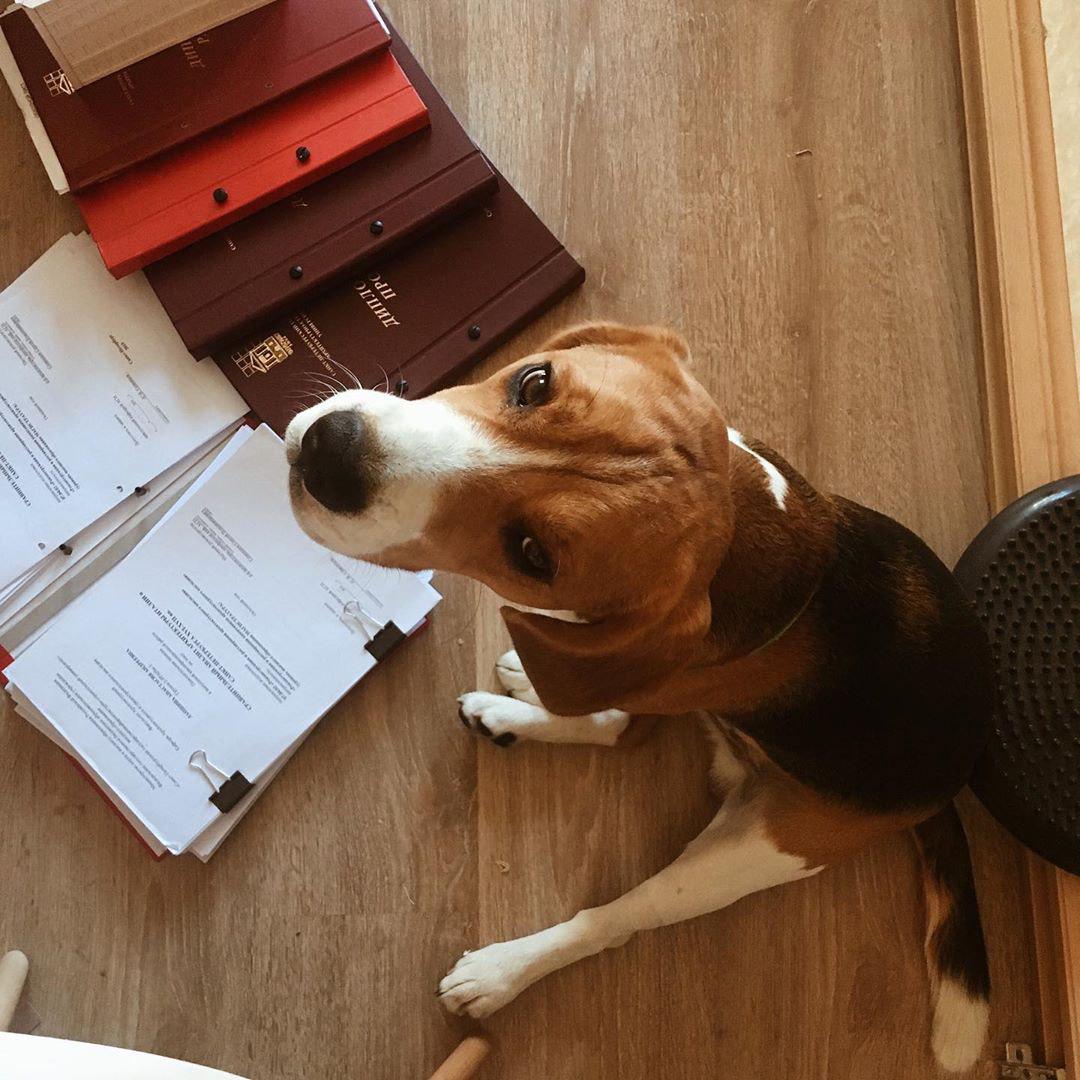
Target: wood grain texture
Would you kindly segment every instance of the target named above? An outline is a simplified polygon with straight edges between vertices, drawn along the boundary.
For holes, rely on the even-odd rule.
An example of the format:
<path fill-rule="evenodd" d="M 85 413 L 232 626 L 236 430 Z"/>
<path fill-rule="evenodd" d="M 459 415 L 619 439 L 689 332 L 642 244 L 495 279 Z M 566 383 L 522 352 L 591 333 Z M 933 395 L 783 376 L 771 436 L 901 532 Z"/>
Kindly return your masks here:
<path fill-rule="evenodd" d="M 1038 485 L 1080 470 L 1080 404 L 1051 108 L 1040 0 L 960 0 L 958 7 L 964 92 L 973 196 L 976 251 L 985 364 L 984 381 L 992 503 L 995 510 Z"/>
<path fill-rule="evenodd" d="M 1045 33 L 1047 71 L 1051 102 L 1065 250 L 1068 273 L 1074 344 L 1078 373 L 1080 378 L 1080 7 L 1067 0 L 1040 0 Z"/>
<path fill-rule="evenodd" d="M 478 141 L 590 270 L 586 288 L 483 366 L 484 373 L 537 345 L 560 324 L 593 316 L 673 322 L 693 342 L 696 369 L 740 428 L 777 446 L 814 481 L 898 516 L 953 561 L 988 515 L 977 367 L 979 348 L 954 15 L 943 0 L 577 0 L 395 1 L 389 12 Z M 11 715 L 0 726 L 0 948 L 23 947 L 34 964 L 31 992 L 46 1032 L 170 1053 L 266 1080 L 358 1076 L 407 1080 L 431 1073 L 468 1027 L 440 1014 L 431 991 L 463 949 L 534 929 L 622 892 L 669 861 L 710 816 L 702 741 L 693 722 L 673 720 L 628 751 L 474 745 L 456 721 L 453 699 L 462 690 L 494 687 L 491 663 L 508 642 L 493 601 L 472 584 L 440 578 L 446 599 L 430 631 L 359 688 L 324 722 L 211 864 L 149 861 L 64 759 Z M 928 1051 L 928 1003 L 914 853 L 900 836 L 814 879 L 748 899 L 725 912 L 654 933 L 542 981 L 489 1023 L 498 1045 L 479 1076 L 507 1080 L 697 1080 L 719 1076 L 812 1080 L 905 1080 L 938 1077 Z M 1024 857 L 971 800 L 966 801 L 996 983 L 989 1055 L 1000 1056 L 1006 1039 L 1039 1042 Z M 0 270 L 8 281 L 73 220 L 65 203 L 52 197 L 11 102 L 1 101 Z M 996 1076 L 988 1059 L 974 1075 Z"/>

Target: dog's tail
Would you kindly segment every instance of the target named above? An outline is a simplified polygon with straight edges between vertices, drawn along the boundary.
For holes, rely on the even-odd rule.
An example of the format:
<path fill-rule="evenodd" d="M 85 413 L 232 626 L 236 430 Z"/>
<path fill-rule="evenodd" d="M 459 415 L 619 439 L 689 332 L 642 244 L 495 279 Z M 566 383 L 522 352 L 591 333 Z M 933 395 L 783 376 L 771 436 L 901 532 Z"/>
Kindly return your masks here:
<path fill-rule="evenodd" d="M 934 1003 L 932 1042 L 935 1057 L 946 1070 L 962 1072 L 973 1067 L 986 1040 L 989 1018 L 990 980 L 985 942 L 979 913 L 967 839 L 955 805 L 950 805 L 914 829 L 921 859 L 928 920 L 926 952 Z"/>

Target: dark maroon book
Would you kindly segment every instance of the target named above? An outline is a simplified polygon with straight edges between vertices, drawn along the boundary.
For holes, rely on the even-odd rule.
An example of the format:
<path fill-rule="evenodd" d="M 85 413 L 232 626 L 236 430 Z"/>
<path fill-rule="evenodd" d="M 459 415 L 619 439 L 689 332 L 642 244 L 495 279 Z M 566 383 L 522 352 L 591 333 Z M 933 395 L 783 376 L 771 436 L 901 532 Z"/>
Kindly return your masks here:
<path fill-rule="evenodd" d="M 73 191 L 82 190 L 287 94 L 345 65 L 388 47 L 389 32 L 368 0 L 277 0 L 74 91 L 24 9 L 14 9 L 0 24 L 34 104 Z"/>
<path fill-rule="evenodd" d="M 325 293 L 299 309 L 270 321 L 251 337 L 214 356 L 224 372 L 259 417 L 281 435 L 292 417 L 329 385 L 354 385 L 354 378 L 365 388 L 384 388 L 411 398 L 423 395 L 446 384 L 583 281 L 585 272 L 506 181 L 502 179 L 493 196 L 422 240 L 378 263 L 364 274 Z"/>
<path fill-rule="evenodd" d="M 199 357 L 258 326 L 286 307 L 293 307 L 480 201 L 496 188 L 495 174 L 408 49 L 392 29 L 392 53 L 428 109 L 429 127 L 270 206 L 146 268 L 145 274 L 188 348 Z"/>

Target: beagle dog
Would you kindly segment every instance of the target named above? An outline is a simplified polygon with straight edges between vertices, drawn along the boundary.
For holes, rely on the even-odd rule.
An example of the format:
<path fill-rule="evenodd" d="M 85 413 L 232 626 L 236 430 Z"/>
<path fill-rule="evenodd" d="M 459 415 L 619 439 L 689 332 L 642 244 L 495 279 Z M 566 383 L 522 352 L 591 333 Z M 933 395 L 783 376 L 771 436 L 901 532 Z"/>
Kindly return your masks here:
<path fill-rule="evenodd" d="M 934 989 L 933 1048 L 944 1068 L 965 1071 L 978 1057 L 988 1026 L 989 974 L 967 843 L 952 800 L 971 774 L 992 718 L 992 674 L 985 636 L 945 566 L 916 535 L 880 513 L 814 489 L 779 454 L 726 426 L 717 405 L 687 370 L 688 345 L 669 329 L 594 323 L 559 334 L 538 352 L 482 381 L 413 401 L 366 389 L 342 392 L 297 415 L 285 433 L 292 505 L 299 524 L 316 541 L 342 554 L 405 569 L 434 568 L 473 577 L 498 593 L 514 648 L 497 662 L 505 695 L 476 691 L 460 697 L 460 716 L 471 730 L 503 747 L 524 740 L 617 746 L 636 715 L 702 713 L 713 740 L 712 772 L 723 801 L 714 819 L 670 866 L 621 897 L 534 934 L 466 953 L 439 985 L 440 1000 L 453 1012 L 484 1018 L 556 969 L 627 941 L 635 933 L 718 910 L 753 892 L 810 876 L 885 834 L 912 829 L 921 855 L 928 911 L 926 953 Z"/>

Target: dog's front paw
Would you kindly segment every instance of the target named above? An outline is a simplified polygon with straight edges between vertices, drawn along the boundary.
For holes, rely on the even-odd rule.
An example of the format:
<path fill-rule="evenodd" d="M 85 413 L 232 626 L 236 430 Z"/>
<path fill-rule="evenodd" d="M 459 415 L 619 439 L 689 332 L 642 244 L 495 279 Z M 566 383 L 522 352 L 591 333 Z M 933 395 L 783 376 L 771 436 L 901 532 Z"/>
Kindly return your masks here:
<path fill-rule="evenodd" d="M 486 1017 L 511 1001 L 534 980 L 527 977 L 527 951 L 517 942 L 511 941 L 490 945 L 474 952 L 466 952 L 440 983 L 437 993 L 442 1003 L 450 1012 L 479 1019 Z"/>
<path fill-rule="evenodd" d="M 540 706 L 540 701 L 522 664 L 516 650 L 510 650 L 502 655 L 496 662 L 496 674 L 500 682 L 510 696 L 529 703 L 536 706 Z"/>
<path fill-rule="evenodd" d="M 489 739 L 498 746 L 508 746 L 525 734 L 529 726 L 535 722 L 536 707 L 520 700 L 502 695 L 480 691 L 465 693 L 459 699 L 459 716 L 466 727 Z"/>

